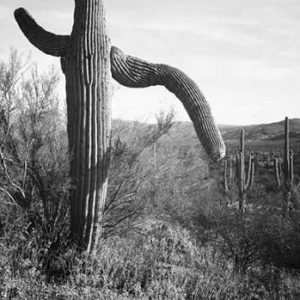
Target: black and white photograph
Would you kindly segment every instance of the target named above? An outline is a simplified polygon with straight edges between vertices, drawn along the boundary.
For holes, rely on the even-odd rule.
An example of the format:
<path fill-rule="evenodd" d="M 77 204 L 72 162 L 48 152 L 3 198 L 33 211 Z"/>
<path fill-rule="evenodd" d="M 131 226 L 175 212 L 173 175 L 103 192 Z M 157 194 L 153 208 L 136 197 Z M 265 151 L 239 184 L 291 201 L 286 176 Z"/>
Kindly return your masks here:
<path fill-rule="evenodd" d="M 300 294 L 300 0 L 111 0 L 1 0 L 0 5 L 0 299 L 59 300 L 298 300 Z"/>

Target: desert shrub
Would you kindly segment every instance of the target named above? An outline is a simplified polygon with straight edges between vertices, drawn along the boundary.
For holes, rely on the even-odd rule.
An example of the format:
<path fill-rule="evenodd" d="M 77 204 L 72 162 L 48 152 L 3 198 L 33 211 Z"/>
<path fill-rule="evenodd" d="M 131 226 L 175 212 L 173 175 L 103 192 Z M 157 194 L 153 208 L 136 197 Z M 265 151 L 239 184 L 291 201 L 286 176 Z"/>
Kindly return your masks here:
<path fill-rule="evenodd" d="M 35 67 L 31 68 L 31 75 L 25 79 L 22 79 L 22 64 L 16 51 L 12 51 L 9 63 L 1 62 L 0 67 L 0 108 L 1 112 L 0 133 L 0 176 L 1 180 L 0 191 L 1 257 L 3 261 L 2 269 L 6 270 L 12 277 L 24 276 L 27 272 L 36 272 L 43 276 L 52 271 L 51 263 L 53 257 L 58 257 L 65 246 L 69 223 L 68 192 L 70 187 L 67 175 L 69 166 L 68 147 L 63 120 L 58 104 L 58 98 L 56 90 L 59 78 L 53 70 L 45 74 L 40 75 Z"/>
<path fill-rule="evenodd" d="M 254 299 L 275 299 L 280 296 L 285 298 L 296 299 L 300 292 L 298 283 L 299 277 L 275 267 L 253 268 L 241 276 L 234 271 L 233 260 L 227 257 L 213 245 L 207 245 L 199 247 L 191 237 L 188 231 L 180 227 L 166 224 L 157 224 L 146 230 L 143 235 L 139 235 L 123 238 L 112 236 L 102 241 L 100 249 L 96 256 L 91 257 L 70 249 L 59 257 L 61 261 L 68 262 L 64 280 L 59 280 L 54 276 L 46 284 L 42 273 L 37 269 L 30 267 L 30 259 L 19 265 L 15 274 L 9 273 L 11 269 L 6 269 L 5 282 L 1 287 L 2 297 L 10 295 L 20 299 L 135 299 Z"/>
<path fill-rule="evenodd" d="M 299 213 L 294 213 L 287 219 L 282 219 L 281 215 L 272 214 L 270 215 L 263 215 L 259 220 L 259 228 L 257 236 L 257 241 L 263 265 L 264 264 L 269 264 L 290 269 L 300 269 L 300 259 L 299 255 L 300 251 L 300 222 Z"/>
<path fill-rule="evenodd" d="M 233 260 L 235 270 L 239 273 L 244 274 L 248 271 L 262 265 L 281 267 L 292 269 L 299 269 L 299 254 L 300 249 L 299 220 L 299 216 L 296 212 L 291 215 L 289 219 L 283 219 L 279 210 L 275 210 L 271 207 L 255 206 L 251 205 L 243 216 L 237 209 L 224 207 L 208 215 L 200 211 L 199 216 L 206 220 L 203 228 L 203 222 L 194 222 L 195 228 L 200 227 L 196 232 L 201 233 L 196 236 L 203 242 L 214 243 L 226 257 Z"/>
<path fill-rule="evenodd" d="M 293 277 L 287 273 L 283 277 L 282 270 L 269 268 L 263 269 L 253 268 L 242 275 L 235 272 L 234 267 L 234 261 L 226 256 L 213 245 L 206 245 L 200 248 L 191 237 L 188 231 L 180 227 L 164 224 L 162 225 L 155 225 L 142 236 L 137 236 L 129 238 L 121 238 L 115 237 L 104 240 L 97 256 L 93 258 L 77 257 L 73 273 L 68 280 L 69 286 L 73 286 L 78 292 L 87 290 L 96 295 L 100 290 L 112 292 L 127 299 L 267 299 L 276 293 L 275 288 L 278 284 L 282 287 L 276 292 L 290 295 L 299 292 L 296 285 L 297 277 Z"/>
<path fill-rule="evenodd" d="M 286 268 L 290 270 L 299 270 L 300 264 L 299 264 L 300 238 L 300 231 L 299 214 L 295 212 L 287 219 L 283 219 L 280 212 L 269 207 L 254 206 L 242 216 L 238 211 L 226 212 L 216 222 L 217 226 L 216 231 L 221 237 L 221 248 L 227 256 L 233 258 L 237 269 L 245 273 L 246 270 L 252 269 L 258 266 L 273 266 Z"/>
<path fill-rule="evenodd" d="M 278 216 L 276 210 L 262 209 L 254 205 L 242 216 L 233 208 L 228 208 L 214 180 L 208 177 L 208 169 L 201 156 L 194 156 L 198 148 L 192 149 L 180 148 L 168 157 L 158 138 L 165 137 L 172 124 L 172 115 L 159 114 L 157 126 L 135 123 L 133 127 L 142 127 L 138 135 L 132 135 L 132 127 L 127 141 L 122 134 L 129 128 L 114 128 L 123 138 L 116 136 L 113 145 L 110 186 L 104 216 L 104 233 L 98 253 L 92 257 L 78 251 L 69 239 L 69 194 L 70 186 L 68 178 L 69 156 L 64 119 L 59 107 L 56 92 L 58 77 L 54 71 L 40 76 L 34 67 L 30 76 L 24 81 L 20 75 L 21 65 L 14 51 L 8 64 L 0 63 L 0 284 L 0 299 L 254 299 L 299 298 L 299 275 L 289 270 L 299 268 L 299 216 L 292 215 L 290 219 L 283 221 Z M 143 223 L 144 212 L 150 213 L 147 218 L 153 225 Z"/>
<path fill-rule="evenodd" d="M 235 210 L 227 210 L 221 213 L 215 223 L 215 231 L 218 237 L 216 241 L 216 245 L 225 256 L 233 261 L 235 271 L 242 275 L 259 264 L 259 259 L 256 239 L 257 229 L 256 224 L 251 223 L 252 215 L 241 215 L 239 211 Z"/>
<path fill-rule="evenodd" d="M 183 231 L 163 225 L 152 228 L 144 237 L 139 235 L 134 238 L 129 238 L 123 239 L 116 237 L 104 240 L 98 255 L 87 263 L 85 259 L 80 258 L 77 265 L 81 271 L 79 276 L 75 267 L 75 272 L 69 279 L 77 286 L 108 289 L 122 295 L 126 295 L 136 297 L 153 297 L 153 299 L 185 299 L 190 279 L 190 270 L 195 263 L 196 247 L 189 238 L 186 231 Z"/>
<path fill-rule="evenodd" d="M 108 193 L 103 213 L 103 234 L 105 237 L 117 234 L 122 235 L 136 229 L 144 216 L 151 198 L 151 194 L 153 190 L 153 179 L 155 171 L 154 166 L 156 162 L 152 152 L 157 142 L 162 136 L 166 135 L 174 123 L 174 112 L 172 109 L 166 113 L 162 111 L 157 116 L 157 124 L 147 125 L 138 122 L 134 122 L 127 124 L 119 120 L 113 121 L 113 130 L 112 155 L 108 188 Z"/>

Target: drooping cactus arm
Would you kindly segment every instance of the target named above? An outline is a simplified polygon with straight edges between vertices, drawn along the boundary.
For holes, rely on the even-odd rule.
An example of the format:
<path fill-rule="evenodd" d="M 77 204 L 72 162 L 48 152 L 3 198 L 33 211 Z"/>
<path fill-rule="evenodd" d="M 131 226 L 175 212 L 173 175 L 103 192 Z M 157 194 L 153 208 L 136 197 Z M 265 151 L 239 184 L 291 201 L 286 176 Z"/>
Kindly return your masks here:
<path fill-rule="evenodd" d="M 65 56 L 67 48 L 69 43 L 70 37 L 66 35 L 57 35 L 49 32 L 45 30 L 40 26 L 36 22 L 24 8 L 18 8 L 14 14 L 17 22 L 20 28 L 29 41 L 37 48 L 47 54 L 54 56 Z"/>
<path fill-rule="evenodd" d="M 170 92 L 174 93 L 183 104 L 193 123 L 198 137 L 207 153 L 214 159 L 217 160 L 225 156 L 225 146 L 219 131 L 213 119 L 210 107 L 200 90 L 194 81 L 181 71 L 168 65 L 158 64 L 152 64 L 137 58 L 127 55 L 116 47 L 111 47 L 111 68 L 113 78 L 121 84 L 128 87 L 146 87 L 158 85 L 165 86 Z"/>

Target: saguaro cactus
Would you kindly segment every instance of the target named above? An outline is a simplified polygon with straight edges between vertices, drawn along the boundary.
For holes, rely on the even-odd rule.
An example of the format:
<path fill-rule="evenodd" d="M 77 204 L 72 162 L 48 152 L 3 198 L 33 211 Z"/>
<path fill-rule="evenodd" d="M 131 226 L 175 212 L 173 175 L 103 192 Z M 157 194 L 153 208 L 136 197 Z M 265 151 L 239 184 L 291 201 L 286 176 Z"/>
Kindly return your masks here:
<path fill-rule="evenodd" d="M 248 169 L 246 173 L 246 169 L 245 156 L 244 135 L 244 129 L 241 130 L 240 139 L 240 152 L 237 156 L 237 173 L 238 177 L 239 199 L 239 207 L 240 211 L 244 212 L 246 201 L 246 193 L 253 187 L 255 170 L 255 166 L 252 155 L 249 156 L 248 165 Z"/>
<path fill-rule="evenodd" d="M 276 183 L 278 188 L 282 189 L 284 197 L 283 196 L 282 211 L 282 215 L 284 218 L 288 218 L 291 197 L 292 193 L 292 189 L 294 181 L 294 172 L 293 155 L 293 151 L 290 150 L 289 145 L 289 121 L 286 116 L 284 124 L 284 150 L 283 165 L 283 169 L 280 162 L 278 158 L 274 158 L 274 171 Z"/>
<path fill-rule="evenodd" d="M 22 8 L 15 10 L 15 17 L 22 31 L 31 43 L 46 54 L 61 57 L 61 63 L 66 79 L 69 147 L 71 152 L 70 175 L 73 182 L 74 188 L 71 198 L 71 233 L 83 248 L 92 251 L 96 248 L 101 232 L 101 221 L 106 192 L 110 152 L 111 110 L 110 81 L 111 75 L 120 83 L 129 87 L 145 87 L 153 85 L 163 85 L 180 99 L 188 112 L 193 122 L 199 138 L 208 154 L 215 159 L 219 159 L 225 156 L 225 145 L 212 117 L 210 107 L 195 83 L 180 70 L 164 65 L 151 64 L 136 58 L 128 56 L 115 47 L 111 47 L 106 31 L 103 4 L 103 0 L 75 0 L 74 24 L 70 36 L 58 35 L 48 32 L 38 25 L 32 17 Z"/>
<path fill-rule="evenodd" d="M 231 157 L 230 157 L 224 161 L 224 189 L 226 194 L 228 194 L 229 193 L 232 186 L 234 182 L 233 168 L 232 165 L 233 161 Z"/>
<path fill-rule="evenodd" d="M 239 210 L 244 213 L 246 201 L 246 195 L 248 191 L 252 189 L 254 181 L 255 168 L 255 164 L 252 156 L 250 154 L 248 162 L 248 168 L 246 172 L 245 152 L 244 139 L 244 129 L 242 129 L 240 136 L 240 148 L 239 152 L 236 156 L 236 162 L 235 160 L 236 168 L 236 181 L 234 180 L 232 159 L 229 159 L 229 162 L 226 161 L 224 165 L 224 185 L 225 193 L 229 194 L 231 189 L 233 188 L 233 183 L 236 182 L 237 187 L 239 195 Z"/>
<path fill-rule="evenodd" d="M 32 44 L 47 54 L 61 57 L 62 69 L 66 78 L 67 111 L 68 117 L 68 136 L 71 155 L 70 174 L 74 187 L 71 198 L 71 228 L 72 236 L 79 242 L 80 246 L 90 251 L 96 247 L 101 230 L 100 221 L 106 194 L 108 169 L 109 165 L 110 151 L 111 113 L 111 97 L 110 84 L 111 78 L 109 54 L 110 50 L 110 43 L 106 33 L 104 18 L 104 10 L 102 1 L 92 0 L 75 0 L 74 25 L 70 36 L 60 36 L 47 32 L 38 25 L 24 9 L 20 8 L 15 11 L 15 17 L 22 31 Z"/>
<path fill-rule="evenodd" d="M 223 182 L 224 186 L 224 194 L 226 198 L 227 205 L 230 206 L 234 204 L 234 200 L 236 192 L 236 184 L 235 175 L 236 175 L 234 170 L 233 165 L 235 161 L 233 156 L 231 155 L 225 159 L 224 162 L 223 176 L 224 180 Z"/>
<path fill-rule="evenodd" d="M 225 157 L 225 147 L 219 131 L 214 122 L 210 108 L 206 100 L 198 87 L 194 81 L 181 71 L 168 65 L 160 64 L 152 64 L 138 58 L 127 55 L 116 47 L 112 47 L 111 54 L 112 74 L 114 79 L 123 85 L 129 87 L 145 87 L 159 85 L 165 86 L 170 92 L 174 93 L 183 104 L 193 123 L 198 137 L 206 151 L 213 159 L 219 159 Z"/>

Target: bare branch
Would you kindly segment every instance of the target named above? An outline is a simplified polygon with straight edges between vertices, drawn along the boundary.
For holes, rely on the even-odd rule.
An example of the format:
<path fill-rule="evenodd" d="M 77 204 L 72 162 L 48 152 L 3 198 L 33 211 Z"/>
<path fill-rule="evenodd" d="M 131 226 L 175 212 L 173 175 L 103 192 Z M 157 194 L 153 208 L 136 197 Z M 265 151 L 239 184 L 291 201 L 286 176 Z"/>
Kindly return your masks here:
<path fill-rule="evenodd" d="M 0 148 L 0 161 L 6 178 L 12 186 L 13 187 L 18 190 L 21 194 L 24 200 L 26 197 L 23 189 L 12 180 L 8 172 L 8 170 L 4 156 L 2 151 Z"/>

